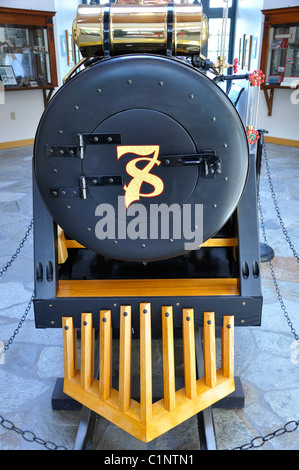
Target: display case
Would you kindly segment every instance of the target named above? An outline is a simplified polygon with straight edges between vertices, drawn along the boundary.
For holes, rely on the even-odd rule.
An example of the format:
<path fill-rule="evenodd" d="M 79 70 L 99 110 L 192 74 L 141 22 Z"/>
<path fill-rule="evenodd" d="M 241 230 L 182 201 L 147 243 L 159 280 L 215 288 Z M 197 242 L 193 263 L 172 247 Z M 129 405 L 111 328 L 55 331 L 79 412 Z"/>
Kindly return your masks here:
<path fill-rule="evenodd" d="M 0 77 L 6 91 L 10 91 L 42 89 L 44 94 L 45 105 L 53 90 L 57 85 L 57 75 L 55 51 L 53 25 L 53 18 L 55 12 L 6 8 L 0 8 Z"/>
<path fill-rule="evenodd" d="M 286 89 L 297 88 L 299 84 L 299 6 L 267 10 L 262 10 L 264 17 L 264 23 L 263 42 L 260 68 L 265 74 L 265 82 L 262 86 L 267 104 L 268 108 L 268 115 L 271 116 L 275 89 Z"/>

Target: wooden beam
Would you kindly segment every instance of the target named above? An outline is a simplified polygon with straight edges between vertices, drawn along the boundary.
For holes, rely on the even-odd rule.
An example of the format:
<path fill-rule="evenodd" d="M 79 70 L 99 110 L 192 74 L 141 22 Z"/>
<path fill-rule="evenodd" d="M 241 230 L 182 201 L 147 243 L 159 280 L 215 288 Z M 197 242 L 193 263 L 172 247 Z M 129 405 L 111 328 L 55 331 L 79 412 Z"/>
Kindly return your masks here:
<path fill-rule="evenodd" d="M 60 280 L 57 297 L 132 297 L 175 296 L 173 297 L 184 296 L 225 296 L 241 295 L 238 286 L 239 278 L 216 278 L 214 279 L 152 279 L 110 280 Z"/>
<path fill-rule="evenodd" d="M 73 317 L 62 317 L 63 339 L 64 363 L 64 374 L 65 378 L 69 379 L 73 378 L 77 369 L 77 356 L 76 349 L 77 351 L 76 340 L 76 331 L 73 326 Z"/>
<path fill-rule="evenodd" d="M 267 135 L 268 136 L 264 136 L 265 143 L 266 142 L 273 143 L 279 145 L 291 146 L 294 147 L 299 148 L 299 140 L 286 139 L 284 138 L 275 137 Z"/>
<path fill-rule="evenodd" d="M 34 138 L 29 138 L 31 139 L 27 139 L 12 141 L 4 142 L 0 142 L 0 150 L 15 148 L 26 146 L 33 146 L 34 144 Z"/>
<path fill-rule="evenodd" d="M 268 116 L 272 116 L 273 101 L 274 97 L 274 88 L 269 88 L 270 94 L 268 94 L 268 89 L 264 87 L 263 88 L 264 94 L 268 110 Z"/>
<path fill-rule="evenodd" d="M 119 410 L 126 412 L 130 406 L 131 380 L 131 311 L 131 306 L 121 306 L 120 311 L 120 335 L 119 358 Z"/>
<path fill-rule="evenodd" d="M 201 247 L 234 247 L 238 245 L 238 238 L 234 237 L 232 238 L 211 238 L 199 246 Z"/>
<path fill-rule="evenodd" d="M 203 243 L 200 247 L 233 247 L 237 245 L 238 239 L 234 237 L 230 238 L 212 238 Z M 69 248 L 85 248 L 84 246 L 75 240 L 66 239 L 66 247 Z"/>
<path fill-rule="evenodd" d="M 230 378 L 234 376 L 234 316 L 223 316 L 222 339 L 222 364 L 223 374 L 225 378 Z"/>
<path fill-rule="evenodd" d="M 148 424 L 152 419 L 152 359 L 151 336 L 151 307 L 149 303 L 141 303 L 140 306 L 140 414 L 141 422 L 144 424 Z"/>
<path fill-rule="evenodd" d="M 84 248 L 86 247 L 80 244 L 80 243 L 75 240 L 66 239 L 65 241 L 66 247 L 67 248 Z"/>
<path fill-rule="evenodd" d="M 68 253 L 66 245 L 66 241 L 64 232 L 60 226 L 57 226 L 57 242 L 58 260 L 58 264 L 62 264 L 66 261 L 68 257 Z"/>
<path fill-rule="evenodd" d="M 93 338 L 93 334 L 92 313 L 82 313 L 81 316 L 81 385 L 84 390 L 88 389 L 91 385 L 93 377 L 94 371 L 92 367 L 94 363 L 93 361 L 94 353 L 93 347 L 94 345 Z"/>
<path fill-rule="evenodd" d="M 203 342 L 204 357 L 205 375 L 205 379 L 207 387 L 216 387 L 216 357 L 215 334 L 215 325 L 214 312 L 204 312 Z"/>
<path fill-rule="evenodd" d="M 173 326 L 173 308 L 170 306 L 166 307 L 162 307 L 162 338 L 163 360 L 163 370 L 164 392 L 164 406 L 168 411 L 172 411 L 175 407 L 175 377 L 174 354 Z"/>
<path fill-rule="evenodd" d="M 185 391 L 186 397 L 192 400 L 196 397 L 197 393 L 196 386 L 196 362 L 195 349 L 194 326 L 194 314 L 193 309 L 183 309 L 183 316 L 182 320 L 183 328 L 183 343 L 184 365 L 185 387 Z"/>
<path fill-rule="evenodd" d="M 112 348 L 112 333 L 111 314 L 111 310 L 100 310 L 100 337 L 99 360 L 99 395 L 101 399 L 105 401 L 110 397 L 111 389 Z"/>

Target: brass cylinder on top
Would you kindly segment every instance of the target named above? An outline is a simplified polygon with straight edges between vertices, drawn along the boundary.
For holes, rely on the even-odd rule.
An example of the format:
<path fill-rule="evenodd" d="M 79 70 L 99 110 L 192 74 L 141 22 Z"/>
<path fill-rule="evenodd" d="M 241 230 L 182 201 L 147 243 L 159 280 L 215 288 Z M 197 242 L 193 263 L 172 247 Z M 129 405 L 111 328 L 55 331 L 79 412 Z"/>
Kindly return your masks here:
<path fill-rule="evenodd" d="M 206 17 L 203 13 L 201 4 L 181 4 L 155 3 L 142 5 L 136 4 L 79 5 L 76 18 L 73 24 L 73 37 L 80 50 L 83 57 L 90 57 L 105 56 L 108 48 L 109 55 L 113 56 L 131 53 L 150 53 L 164 55 L 170 52 L 173 56 L 189 56 L 200 53 L 201 49 L 208 39 L 208 22 Z"/>

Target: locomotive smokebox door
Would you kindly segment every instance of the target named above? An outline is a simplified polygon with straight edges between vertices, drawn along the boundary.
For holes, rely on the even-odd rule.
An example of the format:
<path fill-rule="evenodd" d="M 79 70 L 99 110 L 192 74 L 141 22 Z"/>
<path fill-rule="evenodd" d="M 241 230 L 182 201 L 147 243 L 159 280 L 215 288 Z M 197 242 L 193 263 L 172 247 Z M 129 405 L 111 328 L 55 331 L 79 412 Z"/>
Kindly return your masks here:
<path fill-rule="evenodd" d="M 55 222 L 72 238 L 91 250 L 114 259 L 130 261 L 153 261 L 176 257 L 201 244 L 216 234 L 234 213 L 246 185 L 249 162 L 248 144 L 244 128 L 236 109 L 222 90 L 207 77 L 186 63 L 172 58 L 141 54 L 107 59 L 88 67 L 65 84 L 51 100 L 41 120 L 35 142 L 34 160 L 36 181 L 44 202 Z"/>

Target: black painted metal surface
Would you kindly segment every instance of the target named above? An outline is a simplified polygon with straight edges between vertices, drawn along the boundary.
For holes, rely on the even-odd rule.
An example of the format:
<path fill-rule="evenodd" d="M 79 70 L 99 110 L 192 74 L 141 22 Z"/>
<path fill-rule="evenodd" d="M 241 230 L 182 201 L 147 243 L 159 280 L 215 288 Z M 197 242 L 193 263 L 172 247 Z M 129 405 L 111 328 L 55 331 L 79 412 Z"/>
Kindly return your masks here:
<path fill-rule="evenodd" d="M 137 261 L 157 260 L 177 256 L 187 251 L 185 246 L 186 238 L 174 238 L 170 232 L 168 239 L 154 238 L 137 239 L 116 237 L 99 240 L 95 228 L 99 218 L 96 214 L 96 209 L 102 202 L 115 208 L 115 224 L 125 216 L 117 211 L 118 197 L 126 195 L 122 185 L 86 186 L 86 197 L 69 195 L 65 188 L 77 188 L 81 177 L 119 175 L 127 186 L 132 179 L 126 166 L 139 154 L 128 153 L 117 160 L 117 144 L 112 141 L 106 143 L 101 141 L 96 145 L 87 144 L 81 157 L 70 158 L 69 153 L 59 155 L 59 145 L 63 149 L 71 148 L 72 153 L 77 146 L 78 134 L 101 135 L 121 135 L 121 146 L 159 146 L 159 156 L 197 154 L 206 150 L 214 150 L 221 163 L 221 173 L 202 178 L 199 166 L 169 167 L 156 163 L 149 173 L 163 181 L 164 190 L 155 197 L 148 197 L 155 187 L 144 180 L 139 192 L 141 197 L 131 205 L 141 204 L 149 211 L 149 204 L 179 204 L 181 213 L 183 204 L 203 205 L 203 241 L 207 240 L 219 230 L 234 212 L 245 187 L 248 169 L 248 146 L 243 124 L 232 103 L 217 85 L 190 65 L 175 59 L 148 55 L 137 55 L 120 57 L 104 60 L 89 67 L 67 82 L 51 100 L 41 120 L 36 137 L 34 157 L 35 173 L 39 189 L 46 206 L 54 219 L 70 236 L 92 250 L 115 259 Z M 57 197 L 54 189 L 64 188 L 68 197 Z M 55 157 L 48 153 L 52 145 L 55 149 Z M 169 222 L 171 228 L 173 215 L 170 211 Z M 139 162 L 138 168 L 142 169 L 143 162 Z M 125 221 L 127 226 L 132 218 Z M 195 224 L 195 217 L 190 221 Z"/>

